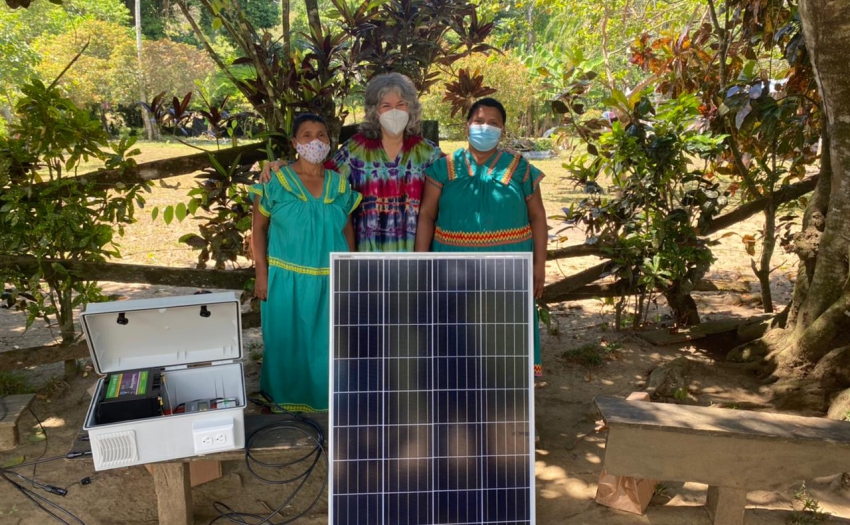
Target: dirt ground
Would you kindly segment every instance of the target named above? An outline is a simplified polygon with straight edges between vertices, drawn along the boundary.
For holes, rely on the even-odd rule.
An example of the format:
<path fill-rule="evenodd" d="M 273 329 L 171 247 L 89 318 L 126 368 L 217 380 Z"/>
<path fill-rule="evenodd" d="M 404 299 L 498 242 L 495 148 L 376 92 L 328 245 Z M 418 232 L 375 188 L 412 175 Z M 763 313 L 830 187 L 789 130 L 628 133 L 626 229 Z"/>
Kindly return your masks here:
<path fill-rule="evenodd" d="M 560 306 L 555 312 L 560 332 L 556 335 L 544 334 L 543 356 L 546 376 L 537 384 L 536 399 L 537 428 L 539 435 L 536 466 L 538 523 L 637 525 L 710 524 L 703 507 L 707 487 L 693 483 L 664 483 L 643 517 L 601 507 L 593 501 L 604 455 L 605 435 L 593 432 L 598 418 L 591 401 L 598 395 L 624 396 L 644 389 L 650 370 L 683 354 L 697 363 L 689 390 L 700 405 L 742 403 L 769 407 L 769 400 L 754 378 L 712 365 L 724 349 L 694 345 L 679 347 L 654 347 L 630 333 L 610 330 L 612 315 L 601 310 L 599 300 L 589 300 Z M 87 524 L 156 524 L 156 500 L 150 476 L 142 466 L 95 473 L 88 459 L 50 461 L 37 468 L 36 479 L 60 487 L 70 486 L 66 498 L 41 494 L 72 512 Z M 23 444 L 13 451 L 0 454 L 0 464 L 67 453 L 73 444 L 91 398 L 87 391 L 97 377 L 91 373 L 66 384 L 55 378 L 63 372 L 60 364 L 26 371 L 32 382 L 43 387 L 32 409 L 45 425 L 48 441 L 35 441 L 38 427 L 30 414 L 22 419 Z M 281 504 L 289 489 L 263 484 L 253 478 L 241 461 L 230 461 L 223 464 L 223 477 L 193 490 L 196 524 L 206 524 L 216 517 L 213 501 L 221 501 L 241 511 L 264 512 Z M 794 486 L 780 492 L 750 491 L 746 525 L 760 525 L 808 522 L 794 520 Z M 831 523 L 850 523 L 850 490 L 833 479 L 807 480 L 810 496 L 832 515 Z M 50 523 L 49 518 L 20 494 L 4 487 L 0 492 L 0 524 L 31 525 Z M 621 345 L 614 358 L 593 369 L 564 361 L 563 350 L 602 340 Z M 758 313 L 726 295 L 702 294 L 697 298 L 705 318 L 717 318 Z M 246 372 L 249 392 L 257 388 L 259 368 L 255 359 L 262 346 L 259 329 L 245 330 Z M 134 298 L 189 293 L 194 290 L 106 284 L 106 291 Z M 327 502 L 324 497 L 311 515 L 297 523 L 326 523 Z M 5 330 L 13 331 L 20 314 L 4 311 L 0 315 Z M 306 497 L 296 500 L 285 512 L 291 517 L 308 502 Z M 319 486 L 313 481 L 304 491 L 313 495 Z M 77 482 L 91 476 L 92 483 L 84 486 Z M 32 468 L 23 468 L 20 473 L 31 476 Z M 787 296 L 791 286 L 785 286 L 783 292 Z"/>
<path fill-rule="evenodd" d="M 605 435 L 593 432 L 598 418 L 591 400 L 598 395 L 624 396 L 644 389 L 651 370 L 684 354 L 696 363 L 689 386 L 691 401 L 700 405 L 723 404 L 771 409 L 768 392 L 752 376 L 717 366 L 731 346 L 729 342 L 653 347 L 632 333 L 614 331 L 612 310 L 598 298 L 552 306 L 558 334 L 543 334 L 544 377 L 537 385 L 535 402 L 539 437 L 536 462 L 537 524 L 708 525 L 710 521 L 703 507 L 707 486 L 691 483 L 663 482 L 644 516 L 629 514 L 596 505 L 594 498 L 604 455 Z M 43 482 L 69 489 L 65 498 L 36 492 L 70 511 L 88 525 L 157 523 L 156 500 L 150 476 L 142 466 L 95 473 L 89 459 L 50 461 L 39 466 L 34 477 Z M 60 380 L 64 367 L 59 363 L 23 371 L 30 383 L 40 390 L 32 409 L 46 427 L 47 441 L 37 439 L 38 426 L 30 414 L 22 418 L 23 444 L 11 452 L 0 453 L 0 465 L 65 454 L 71 448 L 83 422 L 96 376 L 80 362 L 82 373 L 68 384 Z M 193 490 L 196 524 L 207 524 L 217 516 L 212 503 L 219 500 L 240 511 L 262 513 L 281 504 L 290 489 L 258 482 L 239 460 L 223 463 L 223 477 Z M 761 312 L 757 303 L 758 287 L 738 237 L 719 234 L 710 279 L 752 282 L 752 294 L 704 293 L 695 295 L 703 320 L 750 316 Z M 174 242 L 163 247 L 162 238 L 174 239 L 194 226 L 188 222 L 180 225 L 134 225 L 127 229 L 125 262 L 180 266 L 191 265 L 195 256 Z M 802 504 L 793 497 L 799 484 L 777 492 L 750 491 L 745 523 L 751 525 L 818 523 L 793 513 Z M 25 333 L 23 313 L 0 309 L 0 351 L 46 344 L 56 339 L 59 330 L 37 323 Z M 831 515 L 830 523 L 850 523 L 850 489 L 838 478 L 805 481 L 812 499 Z M 9 485 L 0 488 L 0 525 L 38 525 L 52 523 L 49 517 Z M 563 354 L 566 350 L 604 341 L 621 345 L 613 357 L 596 369 L 565 361 Z M 774 300 L 780 308 L 790 300 L 796 258 L 779 253 L 774 258 Z M 128 298 L 159 297 L 192 293 L 195 289 L 103 283 L 105 293 Z M 247 387 L 250 393 L 258 388 L 259 366 L 255 360 L 262 349 L 259 329 L 250 329 L 244 335 Z M 570 189 L 549 178 L 543 182 L 548 213 L 554 214 L 572 198 Z M 596 263 L 594 258 L 560 260 L 549 264 L 549 283 Z M 327 522 L 327 502 L 324 497 L 301 524 L 316 525 Z M 302 510 L 311 498 L 299 497 L 284 512 L 289 517 Z M 735 228 L 739 234 L 758 232 L 760 222 L 756 218 Z M 649 319 L 663 323 L 667 312 L 662 303 L 649 313 Z M 315 495 L 322 472 L 317 472 L 305 491 Z M 571 233 L 563 245 L 582 242 L 580 231 Z M 22 468 L 18 472 L 31 477 L 33 468 Z M 91 484 L 78 483 L 89 476 Z M 184 180 L 183 192 L 191 180 Z"/>

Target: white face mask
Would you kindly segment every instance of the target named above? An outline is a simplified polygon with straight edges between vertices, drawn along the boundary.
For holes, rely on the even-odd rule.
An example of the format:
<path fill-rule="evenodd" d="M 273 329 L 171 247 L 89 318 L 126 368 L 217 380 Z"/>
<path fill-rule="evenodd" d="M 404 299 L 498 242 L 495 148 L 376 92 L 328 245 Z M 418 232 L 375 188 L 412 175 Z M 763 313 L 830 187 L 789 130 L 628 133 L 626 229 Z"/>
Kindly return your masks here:
<path fill-rule="evenodd" d="M 396 136 L 401 134 L 405 129 L 409 121 L 410 116 L 407 111 L 396 109 L 392 109 L 392 110 L 382 113 L 379 118 L 381 126 L 391 135 Z"/>

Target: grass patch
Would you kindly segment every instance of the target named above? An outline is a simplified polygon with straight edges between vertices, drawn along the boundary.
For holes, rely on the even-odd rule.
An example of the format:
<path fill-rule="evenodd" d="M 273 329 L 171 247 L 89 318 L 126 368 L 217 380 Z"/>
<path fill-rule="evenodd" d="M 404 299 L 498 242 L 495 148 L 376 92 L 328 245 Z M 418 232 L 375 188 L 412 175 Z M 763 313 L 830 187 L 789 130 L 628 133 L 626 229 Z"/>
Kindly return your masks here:
<path fill-rule="evenodd" d="M 804 482 L 794 495 L 795 506 L 801 506 L 800 511 L 796 511 L 785 521 L 789 525 L 814 525 L 830 521 L 830 514 L 821 510 L 819 503 L 809 492 Z"/>
<path fill-rule="evenodd" d="M 249 353 L 249 357 L 253 362 L 261 363 L 263 358 L 263 354 L 262 350 L 263 346 L 261 342 L 255 341 L 251 341 L 247 346 Z"/>
<path fill-rule="evenodd" d="M 597 368 L 603 366 L 607 360 L 613 359 L 616 353 L 622 346 L 617 343 L 603 343 L 589 343 L 576 348 L 568 349 L 562 354 L 565 360 L 569 362 L 579 364 L 588 368 Z"/>
<path fill-rule="evenodd" d="M 34 390 L 24 375 L 13 371 L 0 371 L 0 396 L 5 396 L 32 393 Z"/>

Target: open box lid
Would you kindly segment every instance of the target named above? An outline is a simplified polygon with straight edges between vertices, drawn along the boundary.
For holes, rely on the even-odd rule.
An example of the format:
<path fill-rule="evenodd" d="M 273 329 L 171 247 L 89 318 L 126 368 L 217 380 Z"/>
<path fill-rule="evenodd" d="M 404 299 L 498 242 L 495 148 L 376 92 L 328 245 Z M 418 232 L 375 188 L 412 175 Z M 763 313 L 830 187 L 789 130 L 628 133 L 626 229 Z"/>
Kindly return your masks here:
<path fill-rule="evenodd" d="M 237 292 L 222 292 L 196 295 L 88 304 L 80 317 L 95 370 L 100 374 L 127 370 L 195 364 L 240 359 L 242 355 L 240 300 Z"/>

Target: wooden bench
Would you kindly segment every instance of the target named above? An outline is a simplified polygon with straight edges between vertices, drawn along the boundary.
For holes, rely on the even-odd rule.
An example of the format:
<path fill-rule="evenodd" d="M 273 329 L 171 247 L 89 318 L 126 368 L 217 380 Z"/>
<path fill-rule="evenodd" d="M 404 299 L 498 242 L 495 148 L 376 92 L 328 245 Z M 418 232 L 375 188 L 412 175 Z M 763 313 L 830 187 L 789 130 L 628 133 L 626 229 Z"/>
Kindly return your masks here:
<path fill-rule="evenodd" d="M 10 450 L 16 447 L 21 441 L 18 423 L 21 416 L 28 409 L 36 394 L 23 394 L 0 397 L 0 451 Z"/>
<path fill-rule="evenodd" d="M 239 449 L 145 465 L 152 476 L 157 498 L 159 525 L 193 525 L 195 522 L 190 468 L 193 463 L 245 460 L 245 449 Z M 284 437 L 281 432 L 267 432 L 259 436 L 252 445 L 252 456 L 260 460 L 271 461 L 289 456 L 291 450 L 311 448 L 315 446 L 314 442 L 302 434 L 288 431 Z M 289 417 L 276 415 L 252 415 L 245 418 L 245 433 L 246 441 L 252 433 L 272 423 L 293 420 Z M 83 431 L 71 449 L 71 453 L 87 452 L 91 450 L 87 437 L 87 433 Z M 310 418 L 317 422 L 323 429 L 326 440 L 328 424 L 327 414 L 311 414 Z"/>
<path fill-rule="evenodd" d="M 784 489 L 794 482 L 850 471 L 850 423 L 828 419 L 659 403 L 631 402 L 616 398 L 600 397 L 595 402 L 608 428 L 604 465 L 610 474 L 650 479 L 702 483 L 709 485 L 706 507 L 715 525 L 743 525 L 748 490 L 769 490 Z"/>

